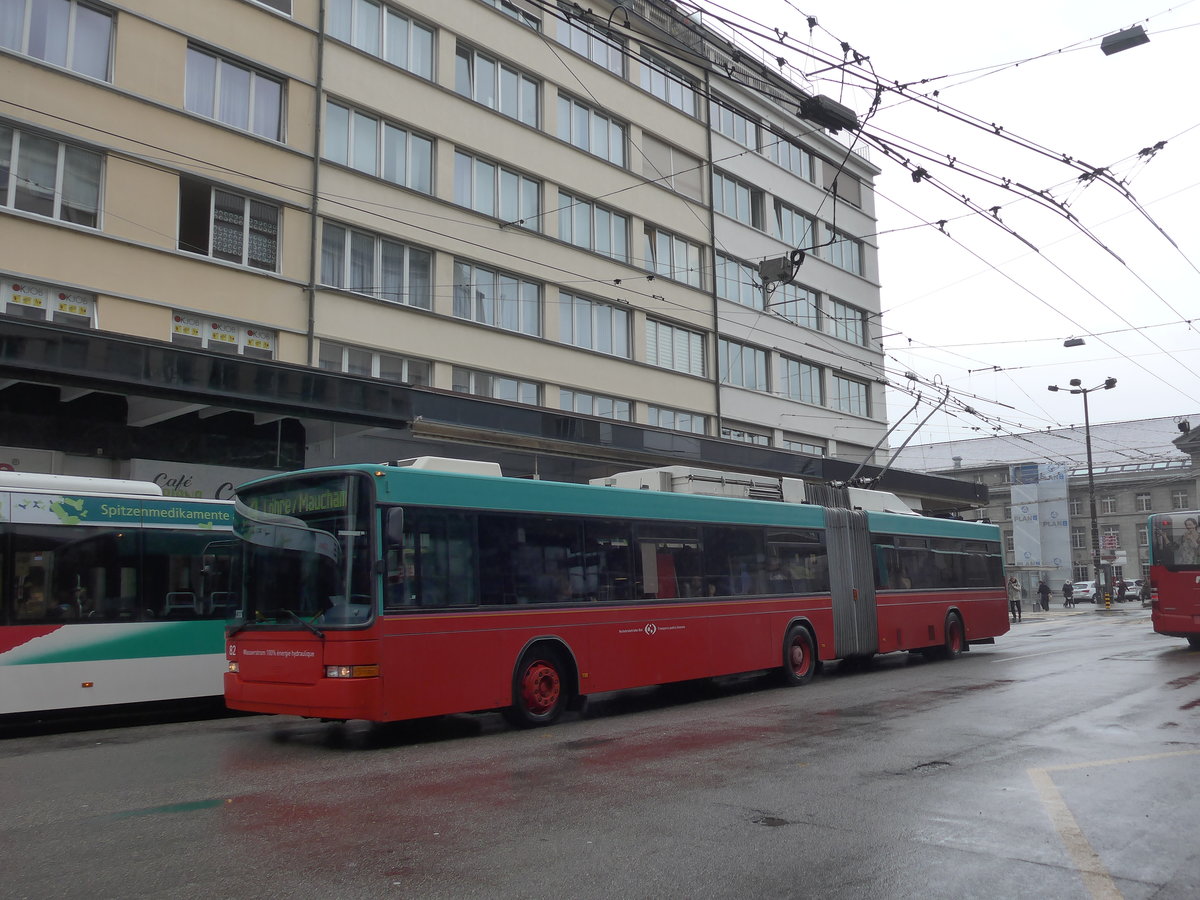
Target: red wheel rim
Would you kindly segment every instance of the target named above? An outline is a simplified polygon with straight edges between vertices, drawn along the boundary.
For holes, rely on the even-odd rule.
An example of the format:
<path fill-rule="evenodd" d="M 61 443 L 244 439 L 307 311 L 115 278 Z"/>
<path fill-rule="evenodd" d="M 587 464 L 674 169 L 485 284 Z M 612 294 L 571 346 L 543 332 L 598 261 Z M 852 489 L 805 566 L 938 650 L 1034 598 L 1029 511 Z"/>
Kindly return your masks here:
<path fill-rule="evenodd" d="M 533 715 L 544 715 L 554 708 L 561 696 L 561 680 L 557 669 L 547 661 L 537 660 L 527 667 L 521 680 L 520 691 L 523 705 Z"/>
<path fill-rule="evenodd" d="M 803 637 L 797 636 L 793 641 L 790 647 L 790 660 L 793 673 L 797 676 L 805 676 L 811 664 L 811 652 L 809 644 Z"/>
<path fill-rule="evenodd" d="M 957 652 L 961 651 L 963 643 L 963 639 L 961 623 L 956 619 L 950 623 L 949 632 L 949 644 L 952 652 Z"/>

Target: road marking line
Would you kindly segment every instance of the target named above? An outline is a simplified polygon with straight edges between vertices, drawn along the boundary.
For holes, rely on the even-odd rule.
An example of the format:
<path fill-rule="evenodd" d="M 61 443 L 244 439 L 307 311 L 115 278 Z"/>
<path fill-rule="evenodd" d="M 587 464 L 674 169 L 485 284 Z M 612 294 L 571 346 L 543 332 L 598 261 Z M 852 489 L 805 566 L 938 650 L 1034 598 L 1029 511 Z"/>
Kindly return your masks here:
<path fill-rule="evenodd" d="M 1068 764 L 1028 770 L 1029 775 L 1055 828 L 1086 888 L 1093 900 L 1122 900 L 1123 896 L 1095 850 L 1090 844 L 1054 782 L 1051 773 L 1200 754 L 1200 750 L 1187 750 Z"/>

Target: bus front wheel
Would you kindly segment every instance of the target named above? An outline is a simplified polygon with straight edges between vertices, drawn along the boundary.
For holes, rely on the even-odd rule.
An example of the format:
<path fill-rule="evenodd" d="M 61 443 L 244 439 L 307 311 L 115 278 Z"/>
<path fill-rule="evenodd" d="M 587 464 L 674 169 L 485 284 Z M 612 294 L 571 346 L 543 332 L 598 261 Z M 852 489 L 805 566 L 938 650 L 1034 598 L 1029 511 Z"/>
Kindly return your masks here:
<path fill-rule="evenodd" d="M 793 625 L 786 634 L 783 647 L 783 665 L 782 672 L 784 683 L 791 685 L 806 685 L 814 676 L 817 666 L 817 659 L 813 639 L 808 629 L 801 625 Z"/>
<path fill-rule="evenodd" d="M 523 655 L 514 673 L 513 694 L 513 704 L 504 711 L 505 718 L 513 725 L 525 728 L 549 725 L 558 719 L 567 704 L 570 692 L 567 686 L 564 666 L 561 654 L 551 649 L 533 648 Z"/>

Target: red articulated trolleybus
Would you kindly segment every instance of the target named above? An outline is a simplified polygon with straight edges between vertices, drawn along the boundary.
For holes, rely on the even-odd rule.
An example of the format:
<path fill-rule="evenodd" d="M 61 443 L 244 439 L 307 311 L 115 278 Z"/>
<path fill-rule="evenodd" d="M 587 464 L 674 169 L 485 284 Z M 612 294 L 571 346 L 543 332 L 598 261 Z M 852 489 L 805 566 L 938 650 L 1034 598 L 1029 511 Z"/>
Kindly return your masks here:
<path fill-rule="evenodd" d="M 792 685 L 809 682 L 821 661 L 904 650 L 952 658 L 973 643 L 990 643 L 1009 628 L 999 529 L 992 525 L 918 516 L 891 494 L 676 467 L 626 473 L 588 485 L 504 478 L 495 464 L 424 457 L 391 464 L 312 469 L 252 482 L 237 491 L 235 533 L 241 538 L 241 612 L 227 627 L 225 697 L 231 709 L 338 720 L 390 721 L 498 709 L 520 726 L 547 725 L 594 693 L 775 668 Z M 837 495 L 846 508 L 805 501 L 806 493 Z"/>
<path fill-rule="evenodd" d="M 1150 537 L 1150 579 L 1156 594 L 1152 599 L 1151 616 L 1154 631 L 1167 636 L 1186 638 L 1192 648 L 1200 649 L 1200 511 L 1175 511 L 1168 514 L 1154 514 L 1148 518 L 1148 533 Z"/>

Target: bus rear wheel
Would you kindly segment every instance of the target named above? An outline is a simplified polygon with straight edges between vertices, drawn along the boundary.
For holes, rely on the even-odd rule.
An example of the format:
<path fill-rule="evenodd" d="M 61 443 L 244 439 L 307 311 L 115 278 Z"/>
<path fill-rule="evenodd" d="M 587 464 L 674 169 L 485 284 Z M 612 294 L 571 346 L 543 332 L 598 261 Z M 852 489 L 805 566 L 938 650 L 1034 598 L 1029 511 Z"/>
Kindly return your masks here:
<path fill-rule="evenodd" d="M 514 673 L 513 692 L 513 704 L 504 711 L 505 718 L 513 725 L 524 728 L 537 727 L 551 724 L 557 720 L 566 706 L 570 692 L 566 684 L 565 669 L 561 654 L 551 649 L 533 648 L 523 655 Z"/>
<path fill-rule="evenodd" d="M 966 646 L 965 633 L 961 617 L 955 612 L 950 612 L 947 617 L 945 625 L 943 645 L 936 650 L 936 656 L 941 659 L 953 659 L 959 657 Z"/>
<path fill-rule="evenodd" d="M 813 639 L 808 629 L 801 625 L 793 625 L 788 631 L 784 639 L 782 676 L 785 684 L 800 686 L 812 680 L 817 668 L 817 658 Z"/>

